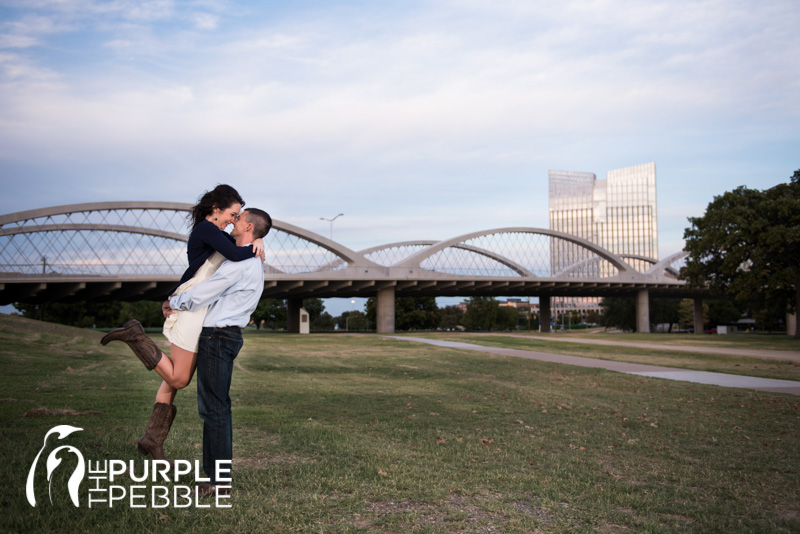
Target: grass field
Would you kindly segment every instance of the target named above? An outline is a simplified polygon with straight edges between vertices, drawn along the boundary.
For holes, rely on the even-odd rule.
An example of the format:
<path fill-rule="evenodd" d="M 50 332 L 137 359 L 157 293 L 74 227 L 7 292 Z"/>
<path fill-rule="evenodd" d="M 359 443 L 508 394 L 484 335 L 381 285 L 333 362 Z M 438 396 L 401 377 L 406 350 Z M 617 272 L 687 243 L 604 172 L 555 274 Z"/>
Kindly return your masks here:
<path fill-rule="evenodd" d="M 796 338 L 782 334 L 744 333 L 726 335 L 707 335 L 655 333 L 621 333 L 603 332 L 600 328 L 589 331 L 573 330 L 548 334 L 520 332 L 535 338 L 540 338 L 554 335 L 558 337 L 583 337 L 596 339 L 653 343 L 654 342 L 665 345 L 684 345 L 732 347 L 751 349 L 761 349 L 797 351 L 800 344 Z"/>
<path fill-rule="evenodd" d="M 502 333 L 483 334 L 463 333 L 420 333 L 412 336 L 479 344 L 487 346 L 527 350 L 635 363 L 664 366 L 703 371 L 800 381 L 800 364 L 796 361 L 769 359 L 698 352 L 687 352 L 670 350 L 670 345 L 676 345 L 671 335 L 654 335 L 649 338 L 641 334 L 613 334 L 606 336 L 571 334 L 557 334 L 556 337 L 567 337 L 571 339 L 596 339 L 629 342 L 658 343 L 661 349 L 646 349 L 624 346 L 607 346 L 557 341 L 546 335 L 510 335 Z M 758 346 L 758 337 L 765 337 L 770 347 L 780 347 L 768 350 L 800 351 L 800 342 L 785 335 L 780 339 L 751 335 L 740 336 L 742 343 L 736 344 L 730 341 L 707 341 L 708 336 L 698 336 L 698 343 L 693 343 L 693 337 L 680 337 L 685 345 L 704 347 L 741 348 L 751 350 L 768 348 Z"/>
<path fill-rule="evenodd" d="M 800 397 L 662 380 L 435 347 L 375 336 L 247 334 L 233 377 L 235 481 L 231 509 L 76 508 L 62 494 L 49 503 L 43 472 L 39 506 L 32 508 L 25 499 L 25 477 L 48 429 L 64 423 L 83 428 L 69 440 L 89 460 L 112 458 L 141 460 L 132 443 L 143 431 L 159 379 L 146 371 L 123 344 L 99 345 L 100 333 L 0 315 L 0 358 L 3 374 L 1 451 L 2 477 L 0 531 L 7 532 L 548 532 L 800 532 Z M 173 458 L 200 459 L 202 434 L 193 384 L 177 396 L 178 416 L 165 449 Z"/>

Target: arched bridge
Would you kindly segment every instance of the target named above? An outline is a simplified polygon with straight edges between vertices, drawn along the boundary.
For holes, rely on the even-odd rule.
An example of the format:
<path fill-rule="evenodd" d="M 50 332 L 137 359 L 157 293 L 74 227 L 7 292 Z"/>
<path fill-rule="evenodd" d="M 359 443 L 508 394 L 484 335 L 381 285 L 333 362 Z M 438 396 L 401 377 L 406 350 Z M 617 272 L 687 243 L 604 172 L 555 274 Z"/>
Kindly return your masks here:
<path fill-rule="evenodd" d="M 394 296 L 538 296 L 545 314 L 551 296 L 587 296 L 638 295 L 640 301 L 650 294 L 697 298 L 702 292 L 688 288 L 676 276 L 676 266 L 686 255 L 681 251 L 663 260 L 615 254 L 581 238 L 546 229 L 523 227 L 500 228 L 467 234 L 442 241 L 406 241 L 356 251 L 320 235 L 277 219 L 267 239 L 264 297 L 288 298 L 291 312 L 304 297 L 378 296 L 379 331 L 393 331 Z M 50 207 L 0 216 L 0 303 L 96 300 L 162 300 L 173 287 L 186 267 L 187 216 L 191 204 L 156 202 L 103 202 Z M 556 261 L 556 250 L 570 249 L 570 265 Z"/>

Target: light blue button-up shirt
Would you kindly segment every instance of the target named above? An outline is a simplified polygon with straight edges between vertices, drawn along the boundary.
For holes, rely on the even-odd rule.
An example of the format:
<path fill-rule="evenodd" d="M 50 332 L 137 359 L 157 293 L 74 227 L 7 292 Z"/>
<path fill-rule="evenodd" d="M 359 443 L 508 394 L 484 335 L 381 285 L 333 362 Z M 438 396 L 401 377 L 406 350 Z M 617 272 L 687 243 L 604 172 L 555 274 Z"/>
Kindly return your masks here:
<path fill-rule="evenodd" d="M 170 307 L 174 310 L 187 310 L 192 311 L 209 306 L 203 325 L 205 327 L 215 327 L 238 326 L 243 328 L 249 324 L 250 316 L 257 306 L 263 290 L 264 281 L 262 263 L 258 258 L 251 258 L 240 262 L 225 260 L 210 279 L 170 299 Z"/>

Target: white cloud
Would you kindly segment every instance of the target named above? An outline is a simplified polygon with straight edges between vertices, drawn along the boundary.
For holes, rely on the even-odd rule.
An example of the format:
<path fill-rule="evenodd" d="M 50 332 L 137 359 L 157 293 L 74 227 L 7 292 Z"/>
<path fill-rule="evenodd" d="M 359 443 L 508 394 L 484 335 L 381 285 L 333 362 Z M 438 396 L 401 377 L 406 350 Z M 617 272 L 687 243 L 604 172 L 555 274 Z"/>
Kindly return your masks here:
<path fill-rule="evenodd" d="M 27 57 L 18 53 L 0 52 L 0 95 L 8 95 L 12 87 L 22 88 L 21 93 L 28 90 L 47 87 L 52 90 L 55 86 L 49 83 L 59 78 L 58 73 L 48 68 L 42 67 Z M 6 107 L 0 102 L 0 110 Z M 29 98 L 23 94 L 26 102 Z M 0 115 L 1 120 L 5 115 Z"/>
<path fill-rule="evenodd" d="M 133 41 L 122 39 L 117 39 L 106 42 L 102 45 L 112 49 L 121 50 L 128 50 L 133 48 L 137 45 Z"/>
<path fill-rule="evenodd" d="M 192 19 L 197 29 L 204 30 L 213 30 L 217 28 L 219 21 L 219 17 L 206 13 L 199 13 L 192 16 Z"/>
<path fill-rule="evenodd" d="M 115 190 L 102 178 L 112 172 L 143 174 L 138 190 L 195 197 L 178 183 L 163 184 L 165 174 L 194 187 L 218 177 L 234 177 L 247 188 L 258 192 L 266 175 L 272 179 L 270 195 L 253 197 L 291 212 L 323 215 L 329 205 L 354 205 L 374 222 L 341 231 L 349 237 L 367 228 L 384 236 L 379 242 L 420 237 L 457 235 L 478 211 L 480 223 L 469 230 L 508 225 L 546 226 L 546 168 L 564 168 L 597 172 L 643 162 L 687 158 L 708 161 L 670 174 L 671 188 L 660 187 L 662 222 L 686 216 L 666 209 L 674 189 L 700 190 L 698 206 L 711 198 L 705 189 L 732 179 L 720 170 L 722 158 L 732 168 L 746 151 L 797 139 L 800 39 L 794 30 L 799 18 L 792 2 L 658 2 L 603 1 L 544 4 L 524 1 L 426 3 L 416 6 L 389 3 L 359 11 L 322 5 L 296 13 L 286 6 L 279 16 L 264 8 L 216 2 L 76 1 L 19 3 L 20 19 L 2 24 L 0 63 L 0 165 L 43 165 L 53 176 L 70 171 L 95 180 L 97 190 L 111 196 Z M 411 209 L 443 213 L 436 221 L 410 212 L 413 229 L 392 217 Z M 286 184 L 303 183 L 300 192 Z M 69 47 L 58 40 L 69 34 Z"/>
<path fill-rule="evenodd" d="M 37 38 L 29 36 L 5 34 L 0 34 L 0 49 L 9 48 L 28 48 L 38 44 L 39 40 Z"/>

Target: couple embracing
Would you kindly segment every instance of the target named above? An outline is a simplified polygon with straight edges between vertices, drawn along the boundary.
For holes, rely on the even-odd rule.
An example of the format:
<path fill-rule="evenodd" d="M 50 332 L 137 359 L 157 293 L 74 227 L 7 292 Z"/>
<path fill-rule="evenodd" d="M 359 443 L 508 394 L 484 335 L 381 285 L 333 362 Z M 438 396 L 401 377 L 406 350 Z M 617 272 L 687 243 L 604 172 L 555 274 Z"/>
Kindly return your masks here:
<path fill-rule="evenodd" d="M 232 459 L 232 428 L 230 388 L 233 363 L 243 344 L 241 330 L 249 323 L 251 314 L 257 306 L 263 290 L 264 238 L 272 226 L 272 220 L 266 212 L 255 208 L 242 209 L 245 203 L 237 191 L 229 185 L 220 185 L 202 195 L 189 214 L 192 228 L 187 247 L 189 266 L 169 299 L 161 305 L 165 316 L 164 333 L 171 344 L 170 355 L 164 354 L 146 334 L 138 320 L 131 320 L 102 338 L 102 344 L 117 340 L 125 342 L 148 370 L 155 370 L 163 379 L 155 398 L 155 404 L 144 434 L 138 442 L 139 451 L 156 459 L 165 459 L 163 446 L 177 411 L 173 403 L 177 391 L 187 386 L 197 371 L 198 412 L 203 422 L 203 468 L 210 481 L 201 485 L 198 491 L 201 497 L 217 493 L 218 477 L 217 467 L 222 462 L 229 466 Z M 224 230 L 232 224 L 233 228 L 229 235 Z"/>

